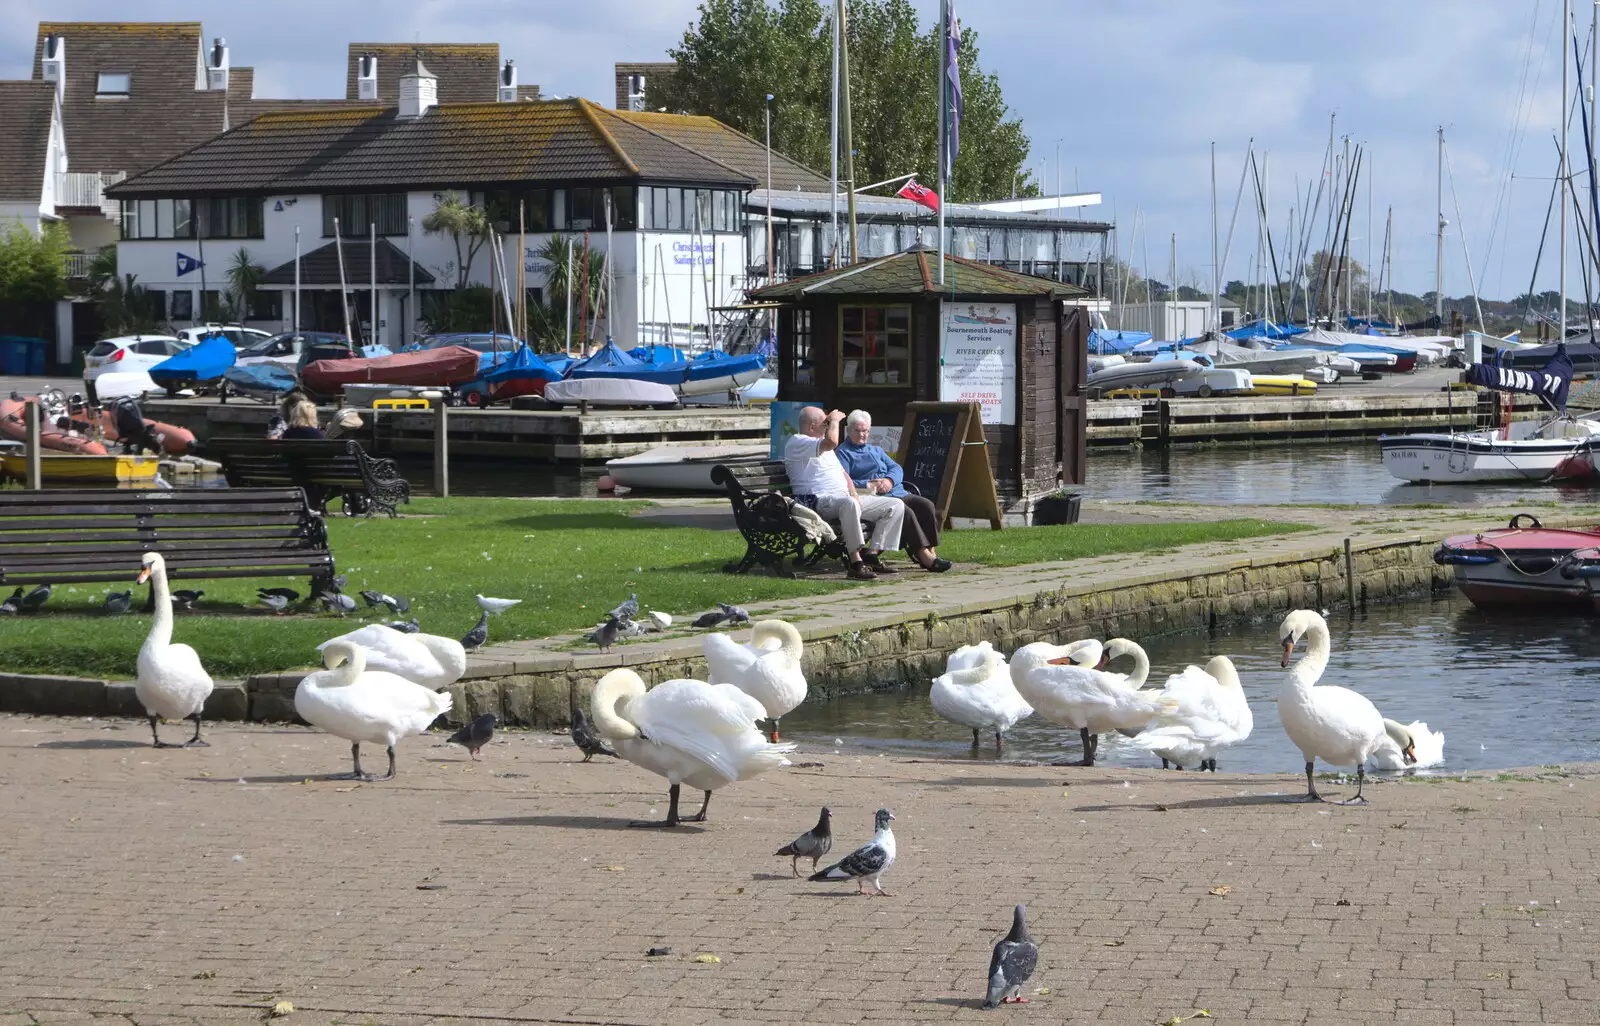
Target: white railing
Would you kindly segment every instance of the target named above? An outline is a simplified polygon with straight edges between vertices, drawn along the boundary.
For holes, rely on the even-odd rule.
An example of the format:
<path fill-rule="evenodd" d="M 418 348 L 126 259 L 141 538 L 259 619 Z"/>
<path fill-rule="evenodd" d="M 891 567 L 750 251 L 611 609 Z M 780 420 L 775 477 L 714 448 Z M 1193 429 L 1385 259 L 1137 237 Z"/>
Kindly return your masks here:
<path fill-rule="evenodd" d="M 85 209 L 99 209 L 106 218 L 116 219 L 121 211 L 116 200 L 107 199 L 104 195 L 104 188 L 122 181 L 127 177 L 126 172 L 74 172 L 58 173 L 56 177 L 56 208 Z"/>
<path fill-rule="evenodd" d="M 68 278 L 84 278 L 88 277 L 90 265 L 95 258 L 95 254 L 80 252 L 68 252 L 66 256 L 66 269 Z"/>

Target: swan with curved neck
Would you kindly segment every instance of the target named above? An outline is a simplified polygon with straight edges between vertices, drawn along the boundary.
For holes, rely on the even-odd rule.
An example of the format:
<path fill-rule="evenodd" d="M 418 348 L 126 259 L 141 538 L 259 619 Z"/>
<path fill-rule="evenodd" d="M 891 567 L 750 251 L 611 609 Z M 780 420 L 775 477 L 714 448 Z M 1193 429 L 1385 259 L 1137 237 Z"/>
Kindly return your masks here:
<path fill-rule="evenodd" d="M 779 719 L 803 702 L 808 692 L 808 685 L 802 669 L 803 642 L 800 633 L 793 625 L 781 620 L 769 619 L 754 623 L 751 643 L 741 645 L 726 634 L 714 633 L 705 635 L 703 645 L 708 667 L 708 682 L 712 684 L 733 684 L 760 703 L 772 725 L 767 739 L 774 744 L 779 740 Z"/>
<path fill-rule="evenodd" d="M 467 664 L 466 651 L 461 642 L 455 639 L 423 633 L 407 634 L 383 624 L 371 624 L 325 642 L 316 649 L 320 652 L 336 642 L 347 642 L 363 648 L 366 669 L 388 672 L 431 690 L 447 687 L 463 676 Z"/>
<path fill-rule="evenodd" d="M 1140 729 L 1155 716 L 1168 709 L 1171 703 L 1156 692 L 1144 693 L 1129 685 L 1125 676 L 1082 665 L 1090 655 L 1101 656 L 1100 645 L 1056 646 L 1037 642 L 1018 651 L 1011 659 L 1011 677 L 1022 698 L 1043 718 L 1079 730 L 1084 752 L 1082 760 L 1069 765 L 1094 766 L 1100 732 L 1121 728 Z"/>
<path fill-rule="evenodd" d="M 1340 804 L 1366 803 L 1363 793 L 1365 763 L 1386 737 L 1383 718 L 1371 701 L 1353 690 L 1337 686 L 1317 685 L 1329 662 L 1331 643 L 1326 621 L 1313 610 L 1297 610 L 1287 615 L 1278 629 L 1283 648 L 1282 666 L 1288 667 L 1295 648 L 1303 637 L 1307 639 L 1307 652 L 1287 674 L 1278 699 L 1278 712 L 1285 731 L 1304 756 L 1308 793 L 1299 801 L 1322 801 L 1314 782 L 1314 762 L 1319 757 L 1334 765 L 1357 765 L 1358 790 L 1355 796 Z"/>
<path fill-rule="evenodd" d="M 186 644 L 172 644 L 173 615 L 164 559 L 159 553 L 144 553 L 136 583 L 151 582 L 154 604 L 154 614 L 151 629 L 138 655 L 135 694 L 145 709 L 150 722 L 154 748 L 179 747 L 159 740 L 158 720 L 194 719 L 195 735 L 180 747 L 207 746 L 200 736 L 205 701 L 213 691 L 213 682 L 193 648 Z"/>
<path fill-rule="evenodd" d="M 1177 709 L 1152 721 L 1149 727 L 1135 736 L 1134 745 L 1161 758 L 1163 770 L 1173 763 L 1179 769 L 1198 764 L 1200 770 L 1216 771 L 1216 753 L 1249 737 L 1253 727 L 1253 719 L 1235 667 L 1227 656 L 1215 656 L 1203 668 L 1192 666 L 1169 677 L 1161 694 L 1176 701 Z"/>
<path fill-rule="evenodd" d="M 1017 691 L 1011 679 L 1005 660 L 986 640 L 975 645 L 963 646 L 947 659 L 947 672 L 934 680 L 930 692 L 930 700 L 935 711 L 944 718 L 973 729 L 973 748 L 979 747 L 981 731 L 988 730 L 994 733 L 997 749 L 1003 747 L 1005 731 L 1022 719 L 1032 714 L 1032 709 Z"/>
<path fill-rule="evenodd" d="M 686 679 L 670 680 L 648 690 L 638 674 L 626 668 L 611 671 L 596 683 L 590 700 L 592 725 L 600 736 L 612 742 L 620 758 L 668 779 L 670 801 L 666 821 L 633 825 L 674 827 L 685 821 L 706 821 L 712 791 L 789 762 L 784 756 L 797 746 L 769 743 L 756 725 L 766 712 L 759 702 L 732 684 L 714 684 Z M 685 783 L 704 792 L 703 806 L 694 817 L 679 816 L 680 786 Z"/>
<path fill-rule="evenodd" d="M 346 640 L 335 640 L 322 647 L 324 670 L 306 675 L 295 690 L 295 711 L 310 724 L 351 742 L 353 772 L 335 777 L 368 781 L 390 780 L 395 776 L 395 746 L 401 738 L 425 732 L 438 717 L 452 709 L 450 693 L 440 693 L 389 672 L 368 669 L 365 648 Z M 362 742 L 385 745 L 389 761 L 387 773 L 379 777 L 363 772 L 358 754 Z"/>
<path fill-rule="evenodd" d="M 1426 721 L 1416 721 L 1408 725 L 1385 717 L 1384 722 L 1386 738 L 1373 753 L 1371 760 L 1375 768 L 1389 770 L 1423 769 L 1439 765 L 1443 762 L 1444 734 L 1429 730 Z"/>

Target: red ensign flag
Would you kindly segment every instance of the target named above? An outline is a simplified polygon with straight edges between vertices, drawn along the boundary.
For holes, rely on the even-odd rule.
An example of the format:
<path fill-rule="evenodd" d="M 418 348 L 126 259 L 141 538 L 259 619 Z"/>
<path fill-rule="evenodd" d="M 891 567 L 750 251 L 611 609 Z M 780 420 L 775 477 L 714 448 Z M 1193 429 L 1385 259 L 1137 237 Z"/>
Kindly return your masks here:
<path fill-rule="evenodd" d="M 920 184 L 914 178 L 909 181 L 897 192 L 897 196 L 908 199 L 933 211 L 938 211 L 940 202 L 939 197 L 935 191 Z"/>

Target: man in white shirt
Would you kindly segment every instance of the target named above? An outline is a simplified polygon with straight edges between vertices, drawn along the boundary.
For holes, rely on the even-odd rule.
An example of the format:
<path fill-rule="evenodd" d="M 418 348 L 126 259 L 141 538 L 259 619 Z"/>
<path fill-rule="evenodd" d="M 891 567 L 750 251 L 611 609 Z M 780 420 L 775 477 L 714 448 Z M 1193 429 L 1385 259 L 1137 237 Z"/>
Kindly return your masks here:
<path fill-rule="evenodd" d="M 834 452 L 840 442 L 840 425 L 846 415 L 838 410 L 828 413 L 817 407 L 805 407 L 799 414 L 800 431 L 785 444 L 784 459 L 793 493 L 798 497 L 810 496 L 819 515 L 840 521 L 850 559 L 848 576 L 859 580 L 872 579 L 879 573 L 896 572 L 881 561 L 881 552 L 899 548 L 905 507 L 899 499 L 876 495 L 859 495 Z M 862 518 L 874 522 L 870 546 L 864 536 Z"/>

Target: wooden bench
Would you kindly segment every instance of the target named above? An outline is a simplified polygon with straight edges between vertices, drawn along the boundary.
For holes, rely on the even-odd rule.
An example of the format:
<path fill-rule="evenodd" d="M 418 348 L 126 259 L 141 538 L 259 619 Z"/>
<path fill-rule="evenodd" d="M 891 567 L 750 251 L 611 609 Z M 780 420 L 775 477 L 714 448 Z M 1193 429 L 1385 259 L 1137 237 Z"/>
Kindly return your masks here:
<path fill-rule="evenodd" d="M 741 561 L 725 564 L 724 571 L 730 573 L 744 573 L 757 563 L 769 567 L 780 575 L 793 576 L 783 565 L 788 557 L 798 566 L 812 566 L 825 559 L 837 559 L 847 564 L 849 559 L 839 521 L 828 519 L 836 537 L 831 542 L 812 542 L 789 512 L 795 504 L 786 466 L 780 459 L 744 464 L 714 466 L 711 473 L 712 482 L 726 490 L 738 528 L 747 545 L 747 551 Z M 871 532 L 873 521 L 863 517 L 863 533 Z M 914 486 L 907 484 L 906 489 L 915 493 Z"/>
<path fill-rule="evenodd" d="M 345 515 L 370 514 L 377 508 L 395 517 L 397 504 L 410 501 L 410 485 L 400 474 L 394 459 L 369 457 L 354 439 L 312 439 L 278 440 L 263 438 L 212 438 L 205 445 L 205 454 L 220 461 L 230 488 L 282 486 L 301 487 L 314 509 L 325 514 L 329 500 L 341 496 Z"/>
<path fill-rule="evenodd" d="M 255 577 L 310 577 L 313 591 L 333 580 L 335 568 L 323 517 L 312 509 L 299 488 L 231 489 L 0 491 L 0 586 L 133 581 L 141 568 L 143 553 L 155 551 L 164 557 L 169 579 L 190 580 Z"/>

